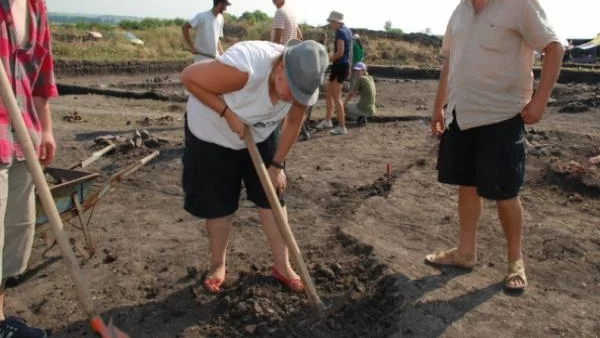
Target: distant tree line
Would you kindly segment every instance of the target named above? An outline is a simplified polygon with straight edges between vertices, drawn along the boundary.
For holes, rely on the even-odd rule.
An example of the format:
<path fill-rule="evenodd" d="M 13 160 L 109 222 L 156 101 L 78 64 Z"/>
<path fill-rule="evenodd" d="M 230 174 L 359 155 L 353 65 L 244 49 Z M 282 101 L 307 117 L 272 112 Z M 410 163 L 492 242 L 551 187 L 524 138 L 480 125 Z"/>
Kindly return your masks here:
<path fill-rule="evenodd" d="M 181 18 L 171 19 L 145 18 L 141 20 L 124 20 L 119 22 L 118 25 L 121 28 L 127 30 L 139 30 L 152 29 L 164 27 L 176 26 L 180 26 L 184 24 L 187 20 Z"/>
<path fill-rule="evenodd" d="M 111 30 L 117 27 L 126 30 L 142 30 L 183 25 L 187 20 L 182 18 L 170 19 L 148 18 L 141 19 L 120 17 L 116 16 L 91 16 L 77 15 L 55 14 L 49 14 L 50 23 L 71 26 L 78 29 L 88 30 L 95 29 Z M 237 23 L 251 25 L 270 21 L 271 19 L 267 14 L 259 10 L 251 12 L 245 12 L 239 17 L 225 12 L 225 21 L 228 23 Z"/>

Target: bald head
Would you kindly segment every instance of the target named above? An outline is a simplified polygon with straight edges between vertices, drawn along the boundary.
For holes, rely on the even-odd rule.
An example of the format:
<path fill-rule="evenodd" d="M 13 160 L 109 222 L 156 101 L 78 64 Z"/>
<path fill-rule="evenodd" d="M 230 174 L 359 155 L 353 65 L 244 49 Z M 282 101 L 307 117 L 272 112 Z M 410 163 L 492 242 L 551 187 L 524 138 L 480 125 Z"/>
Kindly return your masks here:
<path fill-rule="evenodd" d="M 273 4 L 278 8 L 280 8 L 285 4 L 285 0 L 273 0 Z"/>

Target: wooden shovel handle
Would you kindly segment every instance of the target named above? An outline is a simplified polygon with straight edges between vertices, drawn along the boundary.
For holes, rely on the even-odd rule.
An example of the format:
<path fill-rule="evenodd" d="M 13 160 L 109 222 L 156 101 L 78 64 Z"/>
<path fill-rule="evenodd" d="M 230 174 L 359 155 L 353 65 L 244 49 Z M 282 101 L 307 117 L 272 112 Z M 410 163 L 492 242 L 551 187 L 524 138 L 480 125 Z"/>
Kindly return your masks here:
<path fill-rule="evenodd" d="M 0 62 L 0 92 L 2 101 L 8 112 L 10 120 L 18 142 L 22 147 L 25 157 L 28 169 L 32 177 L 45 213 L 48 219 L 62 253 L 64 262 L 69 270 L 80 300 L 88 316 L 93 318 L 95 311 L 89 287 L 87 282 L 84 278 L 69 242 L 63 230 L 63 225 L 43 172 L 42 168 L 22 116 L 22 114 L 19 108 L 3 64 Z"/>
<path fill-rule="evenodd" d="M 257 147 L 253 139 L 250 129 L 246 126 L 244 138 L 254 166 L 269 202 L 277 225 L 280 233 L 289 249 L 293 261 L 300 271 L 300 275 L 310 302 L 317 312 L 324 312 L 324 307 L 317 292 L 306 265 L 302 257 L 300 250 L 293 234 L 284 214 L 275 189 L 271 181 L 267 170 Z"/>

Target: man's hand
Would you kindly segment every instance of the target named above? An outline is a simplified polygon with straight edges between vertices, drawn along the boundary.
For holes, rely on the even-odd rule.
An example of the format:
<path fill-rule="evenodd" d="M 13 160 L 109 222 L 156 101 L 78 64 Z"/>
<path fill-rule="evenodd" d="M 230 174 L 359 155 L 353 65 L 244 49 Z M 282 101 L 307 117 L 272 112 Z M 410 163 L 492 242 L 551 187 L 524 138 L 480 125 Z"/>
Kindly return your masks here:
<path fill-rule="evenodd" d="M 40 150 L 40 161 L 42 165 L 46 166 L 50 165 L 53 161 L 55 156 L 56 149 L 56 145 L 53 133 L 51 132 L 44 132 L 42 136 L 42 140 Z"/>
<path fill-rule="evenodd" d="M 239 118 L 236 114 L 231 111 L 232 110 L 227 109 L 224 116 L 231 130 L 235 133 L 239 135 L 241 139 L 243 139 L 245 134 L 246 126 Z"/>
<path fill-rule="evenodd" d="M 434 135 L 439 136 L 443 134 L 445 129 L 444 118 L 444 113 L 443 109 L 439 109 L 434 111 L 430 124 L 431 130 Z"/>
<path fill-rule="evenodd" d="M 278 194 L 281 196 L 284 192 L 286 188 L 286 184 L 287 182 L 285 173 L 282 169 L 274 167 L 275 166 L 270 166 L 268 169 L 269 176 L 274 187 Z"/>
<path fill-rule="evenodd" d="M 529 125 L 537 123 L 541 120 L 544 113 L 548 102 L 541 99 L 535 94 L 533 98 L 523 109 L 521 113 L 524 123 Z"/>

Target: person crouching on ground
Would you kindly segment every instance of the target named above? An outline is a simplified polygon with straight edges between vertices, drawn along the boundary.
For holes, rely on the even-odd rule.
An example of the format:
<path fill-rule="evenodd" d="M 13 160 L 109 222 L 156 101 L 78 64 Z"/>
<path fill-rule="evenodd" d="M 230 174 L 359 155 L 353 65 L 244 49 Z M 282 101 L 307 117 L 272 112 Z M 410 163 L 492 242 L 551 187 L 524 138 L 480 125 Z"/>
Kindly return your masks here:
<path fill-rule="evenodd" d="M 376 88 L 373 78 L 368 73 L 366 64 L 359 62 L 353 66 L 353 74 L 356 79 L 355 85 L 348 94 L 344 103 L 347 119 L 357 121 L 357 124 L 364 124 L 367 122 L 367 118 L 376 113 Z M 357 93 L 359 96 L 359 101 L 356 103 L 348 103 Z"/>
<path fill-rule="evenodd" d="M 352 38 L 353 41 L 352 46 L 352 65 L 356 65 L 360 62 L 364 62 L 365 55 L 364 48 L 359 34 L 354 34 Z M 353 88 L 355 86 L 357 78 L 356 76 L 356 72 L 352 72 L 350 80 L 350 88 Z"/>
<path fill-rule="evenodd" d="M 181 75 L 182 82 L 191 94 L 187 104 L 185 131 L 185 148 L 183 158 L 183 187 L 185 194 L 185 210 L 197 217 L 206 219 L 210 251 L 210 270 L 203 284 L 210 293 L 218 293 L 225 279 L 226 254 L 233 216 L 238 207 L 242 181 L 246 189 L 248 198 L 257 205 L 260 219 L 274 258 L 272 275 L 294 292 L 302 292 L 304 287 L 299 277 L 290 266 L 288 250 L 280 234 L 266 196 L 253 165 L 243 138 L 246 126 L 249 126 L 264 161 L 267 165 L 271 181 L 280 195 L 280 202 L 284 205 L 283 193 L 286 187 L 284 168 L 285 159 L 298 137 L 302 124 L 306 107 L 314 104 L 318 98 L 320 84 L 328 63 L 327 53 L 323 46 L 312 40 L 301 42 L 293 39 L 285 46 L 265 41 L 246 41 L 235 44 L 215 60 L 202 62 L 188 66 Z M 286 119 L 279 137 L 275 132 L 279 123 Z"/>

